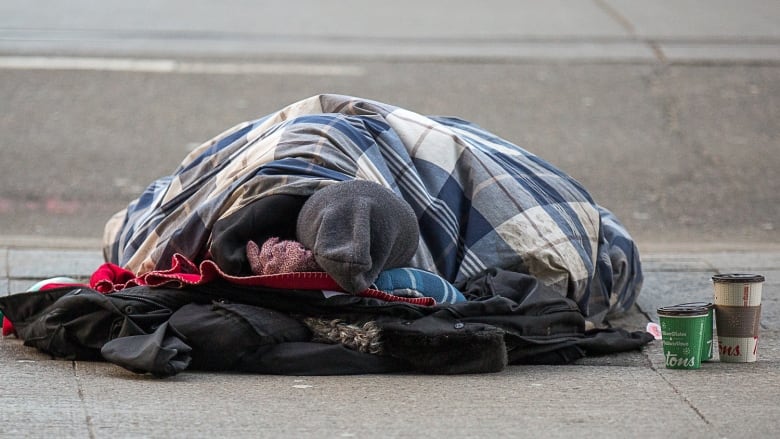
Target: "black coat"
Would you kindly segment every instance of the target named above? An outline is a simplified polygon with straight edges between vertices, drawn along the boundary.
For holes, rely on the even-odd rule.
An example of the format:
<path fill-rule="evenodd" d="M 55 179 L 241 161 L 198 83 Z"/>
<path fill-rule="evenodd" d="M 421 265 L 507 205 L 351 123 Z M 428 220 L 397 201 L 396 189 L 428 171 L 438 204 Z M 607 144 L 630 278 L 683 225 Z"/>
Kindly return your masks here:
<path fill-rule="evenodd" d="M 58 357 L 76 360 L 105 359 L 135 372 L 171 376 L 187 368 L 203 370 L 228 370 L 271 374 L 316 375 L 414 371 L 430 373 L 472 373 L 501 371 L 507 364 L 567 364 L 586 355 L 613 353 L 638 348 L 653 339 L 645 332 L 630 333 L 620 329 L 585 331 L 585 320 L 575 303 L 544 287 L 528 275 L 490 269 L 459 287 L 469 301 L 430 307 L 349 295 L 325 296 L 321 291 L 285 290 L 239 286 L 222 282 L 184 289 L 133 287 L 106 296 L 88 288 L 62 288 L 48 291 L 18 294 L 0 298 L 0 308 L 15 325 L 18 336 L 27 344 Z M 379 353 L 360 352 L 343 343 L 317 341 L 304 321 L 306 317 L 354 322 L 370 322 L 377 330 Z"/>

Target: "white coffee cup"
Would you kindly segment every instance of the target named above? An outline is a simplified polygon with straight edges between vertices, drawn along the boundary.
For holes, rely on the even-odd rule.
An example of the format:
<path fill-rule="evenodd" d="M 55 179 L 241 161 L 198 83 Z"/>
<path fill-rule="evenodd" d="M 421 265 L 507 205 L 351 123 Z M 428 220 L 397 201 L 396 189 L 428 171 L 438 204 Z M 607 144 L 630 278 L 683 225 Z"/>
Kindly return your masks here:
<path fill-rule="evenodd" d="M 757 362 L 757 356 L 760 322 L 762 286 L 765 279 L 762 275 L 739 273 L 713 275 L 714 291 L 715 317 L 718 340 L 718 351 L 721 362 Z"/>

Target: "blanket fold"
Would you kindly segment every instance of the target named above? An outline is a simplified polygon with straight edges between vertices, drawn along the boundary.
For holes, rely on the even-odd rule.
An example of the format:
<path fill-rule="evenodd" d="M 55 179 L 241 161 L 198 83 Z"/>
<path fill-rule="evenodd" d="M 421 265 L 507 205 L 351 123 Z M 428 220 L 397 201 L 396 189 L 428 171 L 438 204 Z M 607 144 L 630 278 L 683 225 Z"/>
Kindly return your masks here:
<path fill-rule="evenodd" d="M 409 205 L 419 225 L 419 243 L 409 266 L 438 274 L 451 283 L 463 281 L 490 267 L 530 274 L 560 294 L 575 301 L 585 316 L 598 324 L 608 313 L 629 310 L 643 284 L 638 252 L 630 236 L 610 212 L 597 205 L 577 181 L 538 156 L 475 125 L 457 118 L 425 116 L 391 105 L 354 97 L 325 94 L 305 99 L 262 118 L 237 125 L 192 151 L 172 174 L 156 181 L 136 200 L 110 220 L 105 231 L 106 259 L 139 275 L 154 270 L 165 270 L 176 252 L 197 263 L 210 253 L 224 253 L 214 259 L 230 274 L 249 269 L 245 257 L 240 256 L 249 237 L 232 234 L 231 228 L 246 218 L 259 225 L 294 224 L 296 205 L 329 185 L 352 180 L 366 180 L 385 187 Z M 279 216 L 250 214 L 246 207 L 276 196 L 289 197 L 290 208 Z M 260 228 L 254 232 L 267 237 L 267 230 Z M 239 254 L 226 252 L 241 245 Z"/>

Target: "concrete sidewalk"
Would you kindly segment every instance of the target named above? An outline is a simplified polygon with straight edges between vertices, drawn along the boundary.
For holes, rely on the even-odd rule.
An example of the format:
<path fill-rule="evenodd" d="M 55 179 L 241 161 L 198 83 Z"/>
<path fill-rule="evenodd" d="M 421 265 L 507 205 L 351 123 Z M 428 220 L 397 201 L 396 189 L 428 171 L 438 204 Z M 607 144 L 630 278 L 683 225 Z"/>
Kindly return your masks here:
<path fill-rule="evenodd" d="M 0 5 L 0 52 L 43 55 L 166 56 L 334 59 L 472 59 L 514 61 L 523 59 L 592 60 L 667 62 L 780 62 L 780 11 L 775 0 L 728 1 L 658 0 L 650 2 L 630 0 L 559 0 L 542 2 L 533 0 L 488 0 L 480 2 L 444 0 L 377 2 L 343 0 L 335 4 L 314 0 L 299 0 L 293 8 L 282 2 L 211 2 L 203 1 L 129 2 L 76 0 L 65 3 L 50 1 L 44 7 L 30 8 L 23 0 L 9 0 Z"/>
<path fill-rule="evenodd" d="M 133 374 L 111 364 L 54 360 L 8 337 L 0 341 L 0 407 L 0 437 L 392 437 L 588 437 L 611 438 L 636 437 L 776 437 L 780 416 L 776 390 L 780 380 L 780 309 L 777 292 L 780 288 L 780 250 L 755 252 L 644 253 L 646 281 L 635 311 L 611 323 L 631 329 L 643 329 L 648 319 L 655 320 L 658 306 L 712 298 L 711 275 L 733 271 L 761 273 L 765 278 L 759 362 L 752 364 L 706 363 L 698 372 L 665 369 L 660 341 L 639 352 L 584 359 L 571 366 L 512 366 L 498 374 L 455 376 L 410 375 L 306 377 L 187 372 L 168 380 Z M 22 291 L 38 279 L 58 275 L 86 278 L 102 260 L 97 249 L 0 248 L 0 294 Z"/>
<path fill-rule="evenodd" d="M 165 380 L 134 374 L 111 364 L 54 360 L 9 337 L 0 339 L 0 438 L 229 437 L 467 437 L 648 438 L 777 437 L 780 421 L 777 389 L 780 384 L 780 247 L 771 244 L 731 246 L 726 251 L 687 246 L 695 251 L 663 251 L 667 247 L 641 246 L 646 280 L 635 310 L 612 324 L 642 330 L 658 306 L 712 298 L 712 274 L 739 271 L 765 275 L 759 362 L 752 364 L 706 363 L 698 372 L 665 369 L 660 341 L 639 352 L 585 359 L 571 366 L 512 366 L 497 374 L 449 376 L 393 375 L 306 377 L 187 372 Z M 146 63 L 144 58 L 203 59 L 211 72 L 234 72 L 278 59 L 299 61 L 388 60 L 526 62 L 606 64 L 605 82 L 621 74 L 645 77 L 641 71 L 615 69 L 615 63 L 636 63 L 651 67 L 678 64 L 739 66 L 734 75 L 756 76 L 765 89 L 745 85 L 748 96 L 777 93 L 776 66 L 780 60 L 780 11 L 776 0 L 661 0 L 650 2 L 623 0 L 566 1 L 498 0 L 463 2 L 445 0 L 380 2 L 342 1 L 340 10 L 321 0 L 299 0 L 294 11 L 285 3 L 181 1 L 94 2 L 86 0 L 38 2 L 34 8 L 23 0 L 0 1 L 0 68 L 38 70 L 120 70 L 125 72 L 186 71 L 193 63 Z M 0 237 L 0 296 L 23 291 L 39 279 L 63 275 L 85 279 L 103 260 L 96 244 L 78 239 Z M 744 143 L 777 144 L 777 130 L 743 123 Z M 675 134 L 687 129 L 707 132 L 712 125 L 680 122 L 674 92 L 670 92 L 667 116 Z M 712 83 L 721 70 L 688 72 L 671 88 L 690 89 L 699 81 Z M 589 110 L 607 126 L 615 123 L 605 104 Z M 768 98 L 758 112 L 773 114 L 776 102 Z M 735 102 L 730 122 L 739 118 L 739 105 L 757 105 L 744 100 Z M 650 128 L 632 134 L 658 144 Z M 692 143 L 705 145 L 719 143 L 706 136 Z M 554 124 L 541 132 L 548 135 L 562 128 Z M 764 229 L 777 230 L 777 223 L 766 223 Z M 626 94 L 628 86 L 608 92 Z M 691 106 L 691 114 L 709 106 Z M 620 140 L 616 143 L 637 142 L 635 137 Z M 686 144 L 675 137 L 670 145 Z M 712 136 L 723 137 L 727 127 Z M 626 105 L 621 111 L 637 113 Z"/>

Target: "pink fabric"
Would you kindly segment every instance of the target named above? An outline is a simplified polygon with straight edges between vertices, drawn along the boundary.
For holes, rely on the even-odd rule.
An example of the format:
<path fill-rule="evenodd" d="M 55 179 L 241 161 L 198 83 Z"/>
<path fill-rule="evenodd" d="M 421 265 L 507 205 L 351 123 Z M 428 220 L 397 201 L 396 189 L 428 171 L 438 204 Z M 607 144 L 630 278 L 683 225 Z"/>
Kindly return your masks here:
<path fill-rule="evenodd" d="M 238 285 L 255 286 L 283 289 L 318 290 L 344 291 L 329 275 L 321 271 L 302 271 L 250 276 L 232 276 L 225 273 L 211 260 L 206 260 L 197 265 L 180 254 L 175 254 L 172 259 L 171 269 L 151 272 L 138 276 L 119 266 L 108 263 L 101 265 L 91 276 L 89 285 L 81 284 L 66 284 L 54 283 L 41 286 L 40 291 L 61 287 L 70 287 L 87 286 L 103 294 L 109 294 L 130 287 L 144 285 L 152 287 L 163 287 L 182 288 L 189 285 L 201 285 L 217 279 L 223 279 Z M 368 289 L 356 295 L 363 297 L 369 297 L 391 302 L 405 302 L 423 306 L 435 306 L 435 300 L 429 297 L 419 298 L 400 297 L 373 289 Z M 3 316 L 2 323 L 2 335 L 6 336 L 16 333 L 13 324 L 7 317 Z M 290 249 L 290 244 L 282 244 L 282 247 L 276 247 L 279 243 L 278 237 L 272 245 L 271 252 Z M 277 264 L 270 259 L 268 266 L 285 268 L 291 265 Z M 304 267 L 307 262 L 298 259 L 296 267 Z M 294 241 L 285 242 L 301 245 Z M 295 247 L 292 252 L 300 252 Z M 272 259 L 279 255 L 275 253 Z"/>
<path fill-rule="evenodd" d="M 201 285 L 221 278 L 236 285 L 255 286 L 283 289 L 344 291 L 326 272 L 301 272 L 248 276 L 234 276 L 224 273 L 212 260 L 204 260 L 198 266 L 179 253 L 172 257 L 171 269 L 154 271 L 128 279 L 133 273 L 112 264 L 104 264 L 90 278 L 90 287 L 102 293 L 110 293 L 134 286 L 145 285 L 152 287 L 182 288 L 188 286 Z M 431 306 L 435 304 L 435 300 L 429 297 L 413 298 L 395 296 L 375 289 L 368 289 L 356 295 L 363 297 L 370 297 L 392 302 L 404 302 L 424 306 Z"/>
<path fill-rule="evenodd" d="M 253 273 L 259 275 L 264 275 L 295 272 L 312 272 L 323 271 L 321 267 L 317 264 L 311 251 L 303 247 L 303 245 L 296 241 L 288 240 L 283 241 L 276 237 L 272 237 L 265 241 L 260 249 L 254 241 L 248 241 L 246 249 L 246 253 Z"/>
<path fill-rule="evenodd" d="M 132 272 L 116 265 L 109 263 L 105 263 L 99 267 L 92 275 L 90 279 L 90 287 L 101 293 L 108 293 L 125 288 L 127 286 L 131 286 L 138 285 L 136 275 Z"/>
<path fill-rule="evenodd" d="M 15 333 L 15 330 L 12 323 L 8 318 L 4 316 L 2 320 L 2 335 L 4 336 L 8 336 Z"/>

